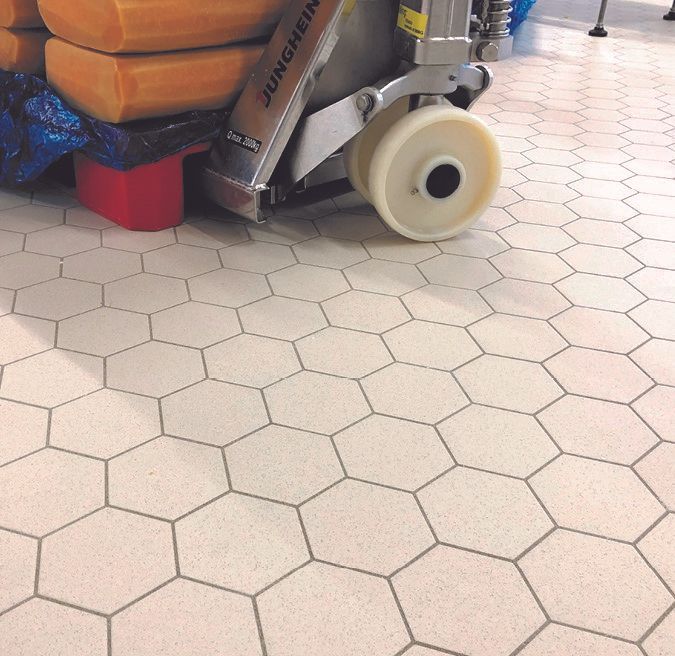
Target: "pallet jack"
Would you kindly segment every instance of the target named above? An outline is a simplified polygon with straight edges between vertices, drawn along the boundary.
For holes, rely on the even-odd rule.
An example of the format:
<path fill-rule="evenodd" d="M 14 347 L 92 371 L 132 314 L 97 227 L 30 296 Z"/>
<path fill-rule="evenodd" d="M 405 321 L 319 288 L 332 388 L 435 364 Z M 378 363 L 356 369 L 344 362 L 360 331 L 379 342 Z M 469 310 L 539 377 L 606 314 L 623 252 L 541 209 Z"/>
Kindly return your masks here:
<path fill-rule="evenodd" d="M 496 139 L 486 124 L 468 111 L 492 83 L 492 72 L 483 64 L 471 64 L 472 60 L 493 61 L 510 56 L 512 40 L 509 31 L 511 0 L 483 0 L 474 14 L 470 0 L 331 0 L 292 0 L 211 152 L 201 176 L 206 194 L 221 206 L 255 222 L 263 222 L 273 207 L 294 192 L 348 177 L 351 183 L 374 207 L 391 229 L 419 242 L 443 240 L 462 232 L 480 217 L 495 196 L 501 177 L 501 155 Z"/>

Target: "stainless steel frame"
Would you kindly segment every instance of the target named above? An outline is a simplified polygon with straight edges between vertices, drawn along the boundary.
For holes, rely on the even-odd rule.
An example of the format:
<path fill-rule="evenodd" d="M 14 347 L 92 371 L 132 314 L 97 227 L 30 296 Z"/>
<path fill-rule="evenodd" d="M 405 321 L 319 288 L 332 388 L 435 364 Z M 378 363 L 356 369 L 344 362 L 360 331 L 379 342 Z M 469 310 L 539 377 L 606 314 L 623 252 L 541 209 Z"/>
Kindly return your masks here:
<path fill-rule="evenodd" d="M 477 51 L 470 33 L 471 0 L 402 0 L 396 16 L 397 0 L 293 0 L 223 129 L 202 176 L 206 194 L 222 206 L 254 221 L 264 221 L 269 206 L 283 199 L 291 190 L 345 177 L 340 152 L 344 145 L 366 127 L 373 118 L 402 97 L 411 97 L 411 108 L 444 99 L 468 109 L 490 85 L 493 77 L 487 67 L 470 65 L 472 52 Z M 480 37 L 483 43 L 510 43 L 508 33 L 508 10 L 511 0 L 488 0 L 487 5 L 494 9 L 487 30 Z"/>

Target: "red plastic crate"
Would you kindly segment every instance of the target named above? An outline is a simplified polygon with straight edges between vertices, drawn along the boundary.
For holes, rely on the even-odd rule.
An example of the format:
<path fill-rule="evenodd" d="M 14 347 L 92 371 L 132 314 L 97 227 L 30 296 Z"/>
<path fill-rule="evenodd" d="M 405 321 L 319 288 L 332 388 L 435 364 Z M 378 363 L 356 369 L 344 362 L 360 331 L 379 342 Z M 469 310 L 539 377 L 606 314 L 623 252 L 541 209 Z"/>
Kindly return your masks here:
<path fill-rule="evenodd" d="M 157 231 L 178 225 L 182 222 L 184 211 L 184 161 L 186 157 L 208 151 L 211 143 L 205 143 L 192 146 L 152 164 L 142 165 L 126 171 L 119 171 L 99 164 L 79 153 L 74 158 L 78 200 L 82 205 L 108 219 L 130 230 L 141 231 Z"/>

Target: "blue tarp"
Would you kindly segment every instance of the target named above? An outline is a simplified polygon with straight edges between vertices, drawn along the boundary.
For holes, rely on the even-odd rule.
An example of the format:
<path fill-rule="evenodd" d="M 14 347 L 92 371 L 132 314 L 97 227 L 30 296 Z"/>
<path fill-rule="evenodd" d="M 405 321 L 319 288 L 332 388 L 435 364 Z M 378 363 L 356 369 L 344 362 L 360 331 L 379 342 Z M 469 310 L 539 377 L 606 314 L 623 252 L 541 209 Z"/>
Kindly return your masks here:
<path fill-rule="evenodd" d="M 0 71 L 0 186 L 15 186 L 35 179 L 52 164 L 68 153 L 80 150 L 99 163 L 120 170 L 127 170 L 141 164 L 152 163 L 192 145 L 213 139 L 217 135 L 225 117 L 224 112 L 192 112 L 175 117 L 134 122 L 122 125 L 115 125 L 96 120 L 72 109 L 58 96 L 44 80 L 36 76 Z"/>
<path fill-rule="evenodd" d="M 512 5 L 513 7 L 513 11 L 511 15 L 511 22 L 510 26 L 512 31 L 514 31 L 526 20 L 531 9 L 535 4 L 537 0 L 513 0 Z"/>

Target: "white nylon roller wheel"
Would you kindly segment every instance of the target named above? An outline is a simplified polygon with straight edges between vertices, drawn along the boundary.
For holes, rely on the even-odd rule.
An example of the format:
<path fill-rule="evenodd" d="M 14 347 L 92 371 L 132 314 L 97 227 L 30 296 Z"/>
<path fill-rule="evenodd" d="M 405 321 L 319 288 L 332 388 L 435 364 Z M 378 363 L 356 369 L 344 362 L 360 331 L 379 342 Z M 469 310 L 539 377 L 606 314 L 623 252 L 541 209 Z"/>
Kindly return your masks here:
<path fill-rule="evenodd" d="M 420 108 L 399 119 L 381 137 L 371 157 L 367 184 L 371 201 L 384 221 L 395 231 L 416 241 L 440 241 L 455 236 L 469 227 L 483 214 L 495 196 L 500 182 L 502 169 L 500 148 L 494 135 L 483 121 L 466 111 L 447 105 L 435 105 Z"/>
<path fill-rule="evenodd" d="M 404 97 L 395 102 L 388 108 L 376 116 L 367 127 L 345 145 L 343 156 L 346 171 L 351 184 L 368 202 L 372 202 L 368 186 L 368 179 L 372 157 L 375 150 L 384 135 L 392 125 L 409 112 L 409 97 Z"/>

